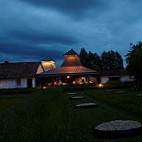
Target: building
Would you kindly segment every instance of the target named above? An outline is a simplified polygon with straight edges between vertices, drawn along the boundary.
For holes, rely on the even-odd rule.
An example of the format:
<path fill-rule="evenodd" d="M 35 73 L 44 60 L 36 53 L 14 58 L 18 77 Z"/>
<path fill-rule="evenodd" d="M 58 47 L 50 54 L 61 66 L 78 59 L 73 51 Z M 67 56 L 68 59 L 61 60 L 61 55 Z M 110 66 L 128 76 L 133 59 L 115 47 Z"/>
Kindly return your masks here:
<path fill-rule="evenodd" d="M 100 74 L 101 83 L 104 84 L 105 84 L 110 81 L 116 81 L 125 82 L 129 82 L 134 80 L 134 77 L 129 75 L 127 71 L 125 70 L 110 70 L 112 71 L 108 70 L 106 71 L 101 71 Z"/>
<path fill-rule="evenodd" d="M 79 56 L 72 48 L 71 50 L 64 54 L 65 59 L 61 67 L 51 70 L 41 73 L 37 75 L 37 81 L 39 86 L 58 85 L 65 85 L 78 84 L 82 84 L 97 83 L 97 78 L 99 77 L 99 73 L 97 71 L 87 68 L 83 66 L 82 65 L 80 61 Z"/>
<path fill-rule="evenodd" d="M 55 62 L 52 58 L 48 57 L 44 58 L 41 62 L 44 69 L 44 71 L 48 71 L 56 69 Z"/>
<path fill-rule="evenodd" d="M 35 88 L 36 86 L 36 82 L 35 75 L 40 73 L 43 72 L 44 72 L 44 70 L 40 62 L 29 62 L 13 63 L 5 62 L 0 64 L 0 89 L 5 89 L 22 88 Z"/>
<path fill-rule="evenodd" d="M 133 76 L 129 76 L 129 75 L 126 70 L 110 71 L 102 71 L 99 73 L 96 71 L 85 67 L 81 64 L 79 56 L 72 48 L 71 50 L 64 54 L 65 59 L 61 67 L 57 68 L 56 68 L 54 60 L 49 57 L 47 57 L 41 61 L 39 62 L 29 62 L 13 63 L 5 62 L 0 64 L 0 89 L 4 89 L 23 88 L 34 88 L 39 86 L 40 87 L 54 85 L 65 85 L 86 84 L 95 84 L 100 83 L 104 84 L 110 81 L 120 81 L 124 82 L 129 81 L 133 81 Z"/>

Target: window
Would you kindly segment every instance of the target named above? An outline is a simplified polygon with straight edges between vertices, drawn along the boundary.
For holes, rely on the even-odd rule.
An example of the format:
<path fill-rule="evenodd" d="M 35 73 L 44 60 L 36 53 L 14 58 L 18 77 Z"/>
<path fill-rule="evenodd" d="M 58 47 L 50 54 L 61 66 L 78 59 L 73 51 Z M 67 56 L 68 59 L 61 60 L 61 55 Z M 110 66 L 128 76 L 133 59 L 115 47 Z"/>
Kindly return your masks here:
<path fill-rule="evenodd" d="M 17 85 L 20 86 L 21 84 L 21 80 L 19 79 L 17 79 Z"/>

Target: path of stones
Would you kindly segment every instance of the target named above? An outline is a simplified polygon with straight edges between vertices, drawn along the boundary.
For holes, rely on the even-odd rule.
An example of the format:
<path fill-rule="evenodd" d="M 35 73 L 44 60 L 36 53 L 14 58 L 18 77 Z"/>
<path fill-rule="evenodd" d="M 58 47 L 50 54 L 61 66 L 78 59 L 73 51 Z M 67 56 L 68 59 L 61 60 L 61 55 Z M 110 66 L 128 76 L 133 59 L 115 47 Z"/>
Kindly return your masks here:
<path fill-rule="evenodd" d="M 94 135 L 99 137 L 106 138 L 114 138 L 121 137 L 130 136 L 134 134 L 134 135 L 141 134 L 142 130 L 142 124 L 137 121 L 131 120 L 116 120 L 114 121 L 106 122 L 99 125 L 93 128 L 93 131 Z M 98 106 L 98 104 L 94 103 L 83 103 L 75 105 L 75 108 L 90 108 Z M 83 96 L 74 96 L 70 97 L 70 99 L 81 99 L 86 97 Z M 67 93 L 67 95 L 77 95 L 77 93 Z M 112 92 L 115 90 L 108 90 L 108 92 Z M 117 93 L 121 94 L 122 93 L 126 93 L 124 92 L 117 92 Z M 142 94 L 137 94 L 137 96 L 142 96 Z"/>

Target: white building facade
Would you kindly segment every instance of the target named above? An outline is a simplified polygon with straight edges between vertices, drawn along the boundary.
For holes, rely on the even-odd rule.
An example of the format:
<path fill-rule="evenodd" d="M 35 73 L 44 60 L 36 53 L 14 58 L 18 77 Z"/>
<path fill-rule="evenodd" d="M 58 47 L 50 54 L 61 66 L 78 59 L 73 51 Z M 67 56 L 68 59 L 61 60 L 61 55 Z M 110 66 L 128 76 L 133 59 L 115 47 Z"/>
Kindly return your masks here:
<path fill-rule="evenodd" d="M 6 89 L 23 88 L 35 88 L 36 86 L 36 80 L 35 76 L 40 73 L 44 72 L 44 68 L 43 68 L 41 63 L 39 62 L 24 62 L 20 63 L 4 63 L 0 64 L 0 89 Z"/>

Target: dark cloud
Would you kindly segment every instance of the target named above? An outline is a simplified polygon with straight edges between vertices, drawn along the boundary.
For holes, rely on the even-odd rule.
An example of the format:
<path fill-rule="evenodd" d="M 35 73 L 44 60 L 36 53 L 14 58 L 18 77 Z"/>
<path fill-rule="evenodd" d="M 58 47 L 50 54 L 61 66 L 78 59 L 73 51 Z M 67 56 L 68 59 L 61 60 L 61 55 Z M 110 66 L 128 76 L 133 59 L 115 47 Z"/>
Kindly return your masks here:
<path fill-rule="evenodd" d="M 98 9 L 96 8 L 101 7 L 103 8 L 106 4 L 107 6 L 107 3 L 103 3 L 103 1 L 101 0 L 21 0 L 26 2 L 32 4 L 38 7 L 40 6 L 44 8 L 52 8 L 63 13 L 63 14 L 67 15 L 69 14 L 77 18 L 83 18 L 81 17 L 85 16 L 85 12 L 89 9 L 91 8 L 95 8 Z"/>
<path fill-rule="evenodd" d="M 45 44 L 56 44 L 58 43 L 66 45 L 72 45 L 76 43 L 77 43 L 76 39 L 72 38 L 74 37 L 70 37 L 67 35 L 61 35 L 58 33 L 57 33 L 53 35 L 54 34 L 49 34 L 48 32 L 46 33 L 38 33 L 40 32 L 36 33 L 32 32 L 28 31 L 30 32 L 16 32 L 8 33 L 16 39 L 22 40 L 28 42 L 28 43 Z"/>
<path fill-rule="evenodd" d="M 48 47 L 44 49 L 44 48 L 37 47 L 31 46 L 30 45 L 26 46 L 18 44 L 0 44 L 0 53 L 3 54 L 9 54 L 13 56 L 25 56 L 25 60 L 30 57 L 30 58 L 38 60 L 41 60 L 47 56 L 49 56 L 55 59 L 56 60 L 61 59 L 64 52 L 60 51 L 56 51 L 53 47 L 53 49 L 48 49 Z"/>
<path fill-rule="evenodd" d="M 141 41 L 142 37 L 142 15 L 141 17 L 142 9 L 141 10 L 142 0 L 133 1 L 135 0 L 95 0 L 29 0 L 0 0 L 0 61 L 4 60 L 19 61 L 23 61 L 40 60 L 46 56 L 50 56 L 61 63 L 63 57 L 62 55 L 70 49 L 73 48 L 79 53 L 81 48 L 85 47 L 87 51 L 98 52 L 96 53 L 100 54 L 104 51 L 112 50 L 116 50 L 120 52 L 123 58 L 129 49 L 129 43 L 134 42 Z"/>

